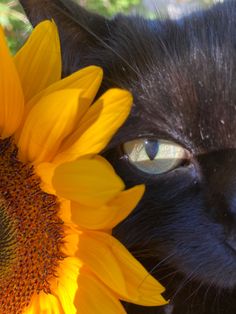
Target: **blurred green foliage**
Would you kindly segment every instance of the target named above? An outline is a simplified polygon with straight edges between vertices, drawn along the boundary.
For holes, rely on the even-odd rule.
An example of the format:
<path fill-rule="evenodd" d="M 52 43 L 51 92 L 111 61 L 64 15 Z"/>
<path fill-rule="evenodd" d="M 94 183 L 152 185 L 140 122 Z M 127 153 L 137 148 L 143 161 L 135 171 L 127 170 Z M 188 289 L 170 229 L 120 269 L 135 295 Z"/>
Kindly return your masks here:
<path fill-rule="evenodd" d="M 0 0 L 0 25 L 2 25 L 8 38 L 8 43 L 11 51 L 14 53 L 16 52 L 25 40 L 31 28 L 30 24 L 25 16 L 23 11 L 17 0 Z M 141 0 L 74 0 L 79 4 L 106 16 L 111 16 L 119 11 L 129 13 L 136 5 L 140 4 Z"/>
<path fill-rule="evenodd" d="M 25 16 L 23 11 L 17 0 L 0 0 L 0 25 L 2 25 L 8 38 L 8 43 L 11 51 L 14 53 L 16 52 L 25 40 L 29 33 L 31 29 L 30 24 Z M 111 16 L 118 12 L 129 13 L 135 11 L 135 10 L 141 14 L 145 14 L 150 17 L 156 16 L 156 13 L 148 11 L 144 4 L 149 2 L 151 4 L 155 3 L 157 8 L 160 5 L 165 8 L 170 2 L 170 0 L 162 1 L 164 0 L 73 0 L 83 6 L 89 9 L 97 12 L 103 15 L 107 16 Z M 202 5 L 210 4 L 214 2 L 214 0 L 176 0 L 175 3 L 187 3 L 196 2 Z"/>
<path fill-rule="evenodd" d="M 25 16 L 23 11 L 21 7 L 18 2 L 19 1 L 13 0 L 0 0 L 0 24 L 4 29 L 6 35 L 8 39 L 8 43 L 10 50 L 14 53 L 21 46 L 27 35 L 31 29 L 30 24 Z"/>
<path fill-rule="evenodd" d="M 107 16 L 111 16 L 118 12 L 128 12 L 136 6 L 140 4 L 141 0 L 77 0 L 76 2 L 82 5 L 91 10 L 98 12 L 103 15 Z"/>

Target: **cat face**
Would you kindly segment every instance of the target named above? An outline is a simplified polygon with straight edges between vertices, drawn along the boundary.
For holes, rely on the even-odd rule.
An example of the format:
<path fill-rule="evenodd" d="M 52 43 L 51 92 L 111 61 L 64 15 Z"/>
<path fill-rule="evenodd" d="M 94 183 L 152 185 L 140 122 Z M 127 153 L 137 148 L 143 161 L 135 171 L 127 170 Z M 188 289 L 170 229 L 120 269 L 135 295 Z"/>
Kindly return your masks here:
<path fill-rule="evenodd" d="M 216 6 L 208 11 L 195 14 L 177 21 L 150 21 L 137 17 L 125 17 L 120 15 L 109 21 L 74 6 L 67 1 L 49 1 L 42 6 L 41 1 L 22 1 L 31 19 L 35 23 L 42 19 L 53 17 L 58 24 L 61 36 L 64 62 L 64 76 L 79 68 L 93 64 L 103 67 L 105 76 L 100 93 L 110 87 L 118 86 L 130 90 L 134 96 L 134 104 L 130 117 L 111 142 L 104 153 L 128 186 L 143 183 L 147 184 L 145 195 L 133 213 L 114 230 L 114 235 L 122 241 L 157 277 L 163 271 L 173 269 L 183 275 L 208 285 L 214 285 L 221 288 L 232 288 L 236 286 L 236 46 L 236 6 L 234 1 Z M 177 158 L 167 152 L 164 158 L 173 165 L 163 169 L 163 157 L 158 159 L 159 149 L 163 143 L 180 146 L 185 154 Z M 140 149 L 136 151 L 136 158 L 143 150 L 147 162 L 144 170 L 132 156 L 132 141 L 128 149 L 123 144 L 139 138 Z"/>

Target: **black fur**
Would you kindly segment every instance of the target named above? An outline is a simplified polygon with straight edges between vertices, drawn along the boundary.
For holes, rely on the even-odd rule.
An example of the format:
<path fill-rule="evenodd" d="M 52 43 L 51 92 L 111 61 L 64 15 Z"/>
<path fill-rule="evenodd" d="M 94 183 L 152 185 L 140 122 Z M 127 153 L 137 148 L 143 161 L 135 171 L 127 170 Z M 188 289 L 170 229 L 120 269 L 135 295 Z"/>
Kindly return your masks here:
<path fill-rule="evenodd" d="M 149 21 L 139 17 L 126 17 L 120 14 L 109 21 L 74 6 L 67 1 L 38 1 L 22 0 L 34 24 L 45 17 L 53 17 L 59 25 L 63 48 L 64 68 L 64 76 L 89 64 L 95 64 L 103 67 L 105 76 L 101 92 L 113 85 L 128 89 L 134 94 L 134 103 L 131 116 L 114 138 L 104 153 L 128 186 L 142 183 L 146 183 L 146 193 L 141 202 L 132 214 L 114 230 L 114 235 L 122 241 L 128 248 L 167 288 L 166 297 L 170 299 L 174 309 L 169 311 L 174 314 L 236 314 L 236 308 L 236 60 L 236 1 L 231 1 L 217 5 L 206 11 L 196 13 L 176 21 Z M 188 164 L 165 174 L 154 176 L 147 175 L 134 168 L 124 156 L 120 144 L 139 137 L 171 140 L 180 144 L 191 152 L 192 158 Z M 151 314 L 166 313 L 166 308 L 146 308 L 126 304 L 128 314 L 140 313 Z"/>

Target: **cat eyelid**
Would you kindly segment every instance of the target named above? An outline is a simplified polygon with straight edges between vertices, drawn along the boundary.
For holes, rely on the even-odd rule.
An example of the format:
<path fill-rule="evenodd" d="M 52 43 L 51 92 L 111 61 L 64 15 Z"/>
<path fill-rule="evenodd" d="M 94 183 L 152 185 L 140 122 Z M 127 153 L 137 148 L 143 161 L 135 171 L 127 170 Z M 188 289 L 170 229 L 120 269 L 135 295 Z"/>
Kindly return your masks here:
<path fill-rule="evenodd" d="M 129 141 L 122 145 L 122 158 L 124 157 L 129 163 L 130 165 L 136 169 L 136 171 L 142 172 L 148 175 L 154 175 L 158 176 L 165 173 L 168 173 L 179 168 L 188 166 L 192 156 L 191 155 L 188 150 L 177 144 L 173 142 L 160 139 L 156 139 L 152 140 L 144 138 L 136 139 L 132 141 Z"/>
<path fill-rule="evenodd" d="M 187 150 L 191 153 L 191 151 L 192 151 L 190 147 L 184 143 L 179 141 L 179 140 L 172 137 L 170 135 L 163 132 L 162 132 L 154 134 L 146 133 L 144 133 L 135 135 L 133 134 L 126 135 L 123 133 L 117 136 L 115 136 L 107 146 L 104 151 L 105 151 L 121 146 L 127 142 L 139 139 L 143 139 L 154 140 L 158 141 L 162 140 L 166 141 L 171 142 L 174 144 L 176 144 Z"/>

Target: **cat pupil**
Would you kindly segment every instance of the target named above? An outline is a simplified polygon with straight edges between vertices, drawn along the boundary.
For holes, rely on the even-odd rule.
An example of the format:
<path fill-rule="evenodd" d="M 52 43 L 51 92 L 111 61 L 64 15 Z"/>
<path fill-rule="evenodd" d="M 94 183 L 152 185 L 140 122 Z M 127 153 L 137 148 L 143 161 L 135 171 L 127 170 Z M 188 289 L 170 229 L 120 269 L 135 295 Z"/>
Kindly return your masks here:
<path fill-rule="evenodd" d="M 159 142 L 155 140 L 145 140 L 145 151 L 147 155 L 151 161 L 154 160 L 159 150 Z"/>

